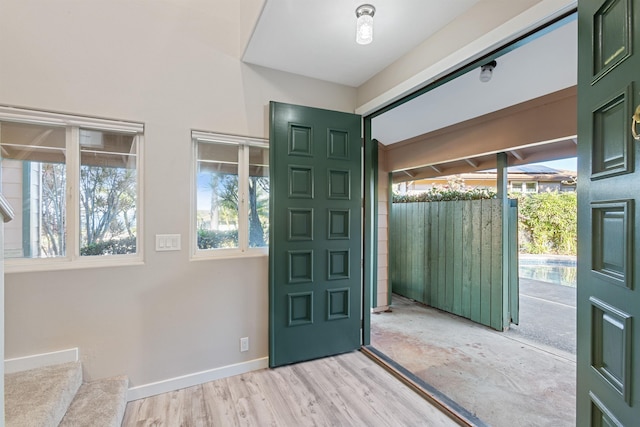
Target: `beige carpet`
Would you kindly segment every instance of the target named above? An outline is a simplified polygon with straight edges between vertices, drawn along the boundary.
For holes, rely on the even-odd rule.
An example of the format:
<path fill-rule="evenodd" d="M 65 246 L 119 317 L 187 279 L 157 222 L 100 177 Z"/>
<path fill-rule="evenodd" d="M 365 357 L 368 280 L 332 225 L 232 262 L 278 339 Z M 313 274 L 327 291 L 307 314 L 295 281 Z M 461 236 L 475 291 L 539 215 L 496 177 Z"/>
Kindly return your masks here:
<path fill-rule="evenodd" d="M 123 418 L 126 406 L 126 398 L 128 386 L 128 378 L 124 376 L 99 380 L 83 384 L 62 421 L 59 427 L 74 427 L 89 426 L 112 427 L 120 427 Z"/>
<path fill-rule="evenodd" d="M 54 427 L 58 426 L 75 395 L 82 383 L 82 368 L 79 362 L 68 363 L 8 374 L 5 375 L 5 419 L 6 427 Z"/>
<path fill-rule="evenodd" d="M 48 366 L 36 369 L 8 374 L 5 375 L 5 422 L 7 427 L 120 427 L 127 403 L 128 378 L 123 376 L 104 379 L 82 384 L 82 367 L 80 361 L 64 364 Z"/>

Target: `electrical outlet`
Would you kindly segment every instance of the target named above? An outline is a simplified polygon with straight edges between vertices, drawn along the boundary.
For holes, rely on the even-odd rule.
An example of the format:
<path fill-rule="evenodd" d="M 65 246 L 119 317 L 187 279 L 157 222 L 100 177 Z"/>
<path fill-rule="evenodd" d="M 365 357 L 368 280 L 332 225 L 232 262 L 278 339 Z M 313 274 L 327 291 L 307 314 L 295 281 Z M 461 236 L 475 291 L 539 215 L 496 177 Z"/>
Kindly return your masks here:
<path fill-rule="evenodd" d="M 244 338 L 240 338 L 240 350 L 241 352 L 245 352 L 249 350 L 249 338 L 247 337 L 242 337 Z"/>

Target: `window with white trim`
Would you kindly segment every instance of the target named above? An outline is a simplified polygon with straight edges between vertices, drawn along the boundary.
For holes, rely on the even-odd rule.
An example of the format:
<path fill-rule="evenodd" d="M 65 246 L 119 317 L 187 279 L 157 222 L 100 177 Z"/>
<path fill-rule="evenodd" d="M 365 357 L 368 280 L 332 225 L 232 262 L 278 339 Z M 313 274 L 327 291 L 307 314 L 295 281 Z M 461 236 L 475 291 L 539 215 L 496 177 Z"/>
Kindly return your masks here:
<path fill-rule="evenodd" d="M 514 182 L 510 182 L 511 192 L 518 193 L 538 193 L 538 182 Z"/>
<path fill-rule="evenodd" d="M 143 131 L 143 124 L 0 107 L 0 132 L 1 182 L 3 194 L 15 211 L 15 219 L 5 225 L 4 256 L 8 267 L 23 266 L 24 271 L 35 265 L 54 264 L 64 268 L 76 263 L 127 259 L 140 261 L 140 166 L 140 154 Z"/>
<path fill-rule="evenodd" d="M 269 235 L 269 146 L 266 140 L 203 132 L 192 131 L 194 157 L 193 202 L 192 212 L 193 224 L 193 252 L 195 257 L 206 257 L 224 255 L 237 255 L 266 253 Z"/>

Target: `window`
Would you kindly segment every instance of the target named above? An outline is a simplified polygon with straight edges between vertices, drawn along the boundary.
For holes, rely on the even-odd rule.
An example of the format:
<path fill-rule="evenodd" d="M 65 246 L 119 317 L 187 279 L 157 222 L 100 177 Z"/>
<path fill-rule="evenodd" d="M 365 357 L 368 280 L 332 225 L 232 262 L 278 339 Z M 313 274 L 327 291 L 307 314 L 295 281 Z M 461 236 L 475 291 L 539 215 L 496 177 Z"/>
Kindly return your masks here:
<path fill-rule="evenodd" d="M 511 192 L 518 193 L 538 193 L 538 182 L 510 182 Z"/>
<path fill-rule="evenodd" d="M 193 217 L 194 221 L 194 253 L 196 257 L 265 253 L 268 243 L 269 223 L 269 160 L 268 143 L 263 140 L 193 131 L 192 135 L 195 156 L 194 199 Z"/>
<path fill-rule="evenodd" d="M 103 265 L 106 260 L 121 262 L 125 259 L 140 261 L 139 235 L 140 151 L 143 128 L 142 124 L 119 122 L 0 107 L 1 184 L 3 193 L 16 213 L 15 219 L 6 225 L 4 251 L 8 271 L 23 271 L 39 268 L 67 268 L 77 266 L 81 263 L 98 262 Z"/>

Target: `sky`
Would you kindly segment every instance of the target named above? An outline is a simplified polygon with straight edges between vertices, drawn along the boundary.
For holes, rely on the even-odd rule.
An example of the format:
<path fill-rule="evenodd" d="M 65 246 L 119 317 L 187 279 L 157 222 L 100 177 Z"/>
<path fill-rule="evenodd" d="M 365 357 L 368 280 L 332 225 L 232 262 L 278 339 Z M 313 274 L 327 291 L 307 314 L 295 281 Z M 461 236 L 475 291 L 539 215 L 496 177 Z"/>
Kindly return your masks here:
<path fill-rule="evenodd" d="M 550 167 L 556 169 L 573 171 L 577 171 L 577 157 L 572 157 L 572 158 L 536 163 Z"/>

